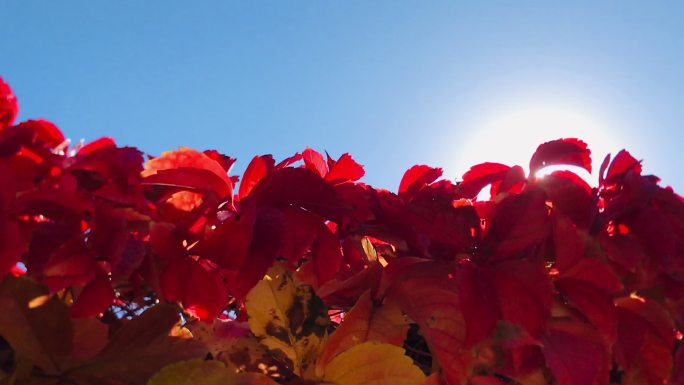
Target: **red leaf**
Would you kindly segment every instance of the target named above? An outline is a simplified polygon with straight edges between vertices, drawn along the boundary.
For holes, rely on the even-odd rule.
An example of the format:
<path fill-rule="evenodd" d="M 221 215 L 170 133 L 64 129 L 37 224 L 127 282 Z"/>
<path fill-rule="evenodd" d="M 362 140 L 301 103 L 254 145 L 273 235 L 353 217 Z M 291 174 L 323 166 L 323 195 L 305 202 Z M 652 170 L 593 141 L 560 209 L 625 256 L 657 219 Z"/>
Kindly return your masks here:
<path fill-rule="evenodd" d="M 542 168 L 551 165 L 573 165 L 583 168 L 589 172 L 592 170 L 590 151 L 587 146 L 583 141 L 573 138 L 565 138 L 544 143 L 539 146 L 533 155 L 530 161 L 530 175 L 533 175 Z"/>
<path fill-rule="evenodd" d="M 505 383 L 501 380 L 497 378 L 492 376 L 477 375 L 469 378 L 469 384 L 474 385 L 505 385 Z"/>
<path fill-rule="evenodd" d="M 329 281 L 334 278 L 337 272 L 339 271 L 342 258 L 341 247 L 340 243 L 336 235 L 326 226 L 320 223 L 318 227 L 316 238 L 311 248 L 311 254 L 313 267 L 317 277 L 319 285 Z"/>
<path fill-rule="evenodd" d="M 477 266 L 471 264 L 467 264 L 460 267 L 457 275 L 459 288 L 458 292 L 458 296 L 466 326 L 466 332 L 464 343 L 466 346 L 470 346 L 482 340 L 489 335 L 494 328 L 496 324 L 502 316 L 499 306 L 499 300 L 491 273 L 488 269 L 483 269 Z"/>
<path fill-rule="evenodd" d="M 299 208 L 288 207 L 284 211 L 285 217 L 285 221 L 283 241 L 279 255 L 291 262 L 293 265 L 297 265 L 302 257 L 309 251 L 317 236 L 319 226 L 323 226 L 320 218 L 306 211 Z"/>
<path fill-rule="evenodd" d="M 537 337 L 545 325 L 550 315 L 551 303 L 551 289 L 545 272 L 536 265 L 519 261 L 500 264 L 492 273 L 492 282 L 496 289 L 498 300 L 498 305 L 501 310 L 502 318 L 511 323 L 520 326 L 532 336 Z"/>
<path fill-rule="evenodd" d="M 573 266 L 567 270 L 560 272 L 562 278 L 571 278 L 587 282 L 603 290 L 608 293 L 614 293 L 622 290 L 623 286 L 619 278 L 611 267 L 606 263 L 594 258 L 583 258 Z"/>
<path fill-rule="evenodd" d="M 487 234 L 485 241 L 494 255 L 501 257 L 509 256 L 530 246 L 537 244 L 546 237 L 551 229 L 547 207 L 545 203 L 545 194 L 537 190 L 527 190 L 522 194 L 509 196 L 502 201 L 498 203 Z"/>
<path fill-rule="evenodd" d="M 573 220 L 573 222 L 579 226 L 588 227 L 592 212 L 592 190 L 588 184 L 574 173 L 569 171 L 557 171 L 544 177 L 538 184 L 546 193 L 548 198 L 552 203 L 554 209 L 558 209 Z"/>
<path fill-rule="evenodd" d="M 161 170 L 144 178 L 140 184 L 147 185 L 165 186 L 202 191 L 212 191 L 220 198 L 230 197 L 232 193 L 232 189 L 230 184 L 226 184 L 225 181 L 212 172 L 208 170 L 186 167 L 180 167 L 175 169 Z"/>
<path fill-rule="evenodd" d="M 306 168 L 318 174 L 320 177 L 325 178 L 328 173 L 328 167 L 325 158 L 318 152 L 310 148 L 306 148 L 302 153 L 303 158 L 304 162 Z"/>
<path fill-rule="evenodd" d="M 221 153 L 215 150 L 206 150 L 202 153 L 219 164 L 223 169 L 226 173 L 230 173 L 231 170 L 236 161 L 236 159 Z"/>
<path fill-rule="evenodd" d="M 56 291 L 72 285 L 85 285 L 93 277 L 95 265 L 93 257 L 82 239 L 77 238 L 63 244 L 48 260 L 43 269 L 44 279 L 51 291 Z"/>
<path fill-rule="evenodd" d="M 637 174 L 640 174 L 642 169 L 641 163 L 636 159 L 626 150 L 621 150 L 615 157 L 608 168 L 607 173 L 605 180 L 606 183 L 610 183 L 614 182 L 616 178 L 622 177 L 627 171 L 631 170 Z"/>
<path fill-rule="evenodd" d="M 273 170 L 275 161 L 271 155 L 264 155 L 262 156 L 255 156 L 246 169 L 241 180 L 238 195 L 240 200 L 244 199 L 251 192 L 254 187 L 262 178 Z"/>
<path fill-rule="evenodd" d="M 285 159 L 278 163 L 274 168 L 278 170 L 290 166 L 296 162 L 300 161 L 303 157 L 301 153 L 297 153 L 292 156 Z"/>
<path fill-rule="evenodd" d="M 50 148 L 55 147 L 63 143 L 65 139 L 62 133 L 56 125 L 49 121 L 42 119 L 38 119 L 34 120 L 28 120 L 17 125 L 17 127 L 25 128 L 34 133 L 36 139 L 48 145 Z"/>
<path fill-rule="evenodd" d="M 617 333 L 617 313 L 612 298 L 604 291 L 595 286 L 584 281 L 574 279 L 563 278 L 555 280 L 555 284 L 559 291 L 570 303 L 574 307 L 584 314 L 587 318 L 603 335 L 608 342 L 612 344 L 616 337 Z"/>
<path fill-rule="evenodd" d="M 501 181 L 512 168 L 506 165 L 498 163 L 483 163 L 471 167 L 462 177 L 463 181 L 457 186 L 457 192 L 466 198 L 473 199 L 477 196 L 484 187 L 497 181 Z"/>
<path fill-rule="evenodd" d="M 181 147 L 179 150 L 166 152 L 161 156 L 148 161 L 142 174 L 145 184 L 155 184 L 202 190 L 207 189 L 213 190 L 220 198 L 227 197 L 232 197 L 232 183 L 228 177 L 227 173 L 219 163 L 208 156 L 193 149 Z"/>
<path fill-rule="evenodd" d="M 408 169 L 404 174 L 400 183 L 398 194 L 404 201 L 408 202 L 423 188 L 427 185 L 433 182 L 442 175 L 442 168 L 434 168 L 424 165 L 415 165 Z"/>
<path fill-rule="evenodd" d="M 12 125 L 18 113 L 19 109 L 17 99 L 13 92 L 7 83 L 6 84 L 0 76 L 0 129 L 3 129 Z"/>
<path fill-rule="evenodd" d="M 623 376 L 623 382 L 630 384 L 643 384 L 652 385 L 663 384 L 670 377 L 673 365 L 672 354 L 674 346 L 673 325 L 664 308 L 653 301 L 648 299 L 624 298 L 617 301 L 618 307 L 618 336 L 615 346 L 615 360 L 625 372 Z"/>
<path fill-rule="evenodd" d="M 286 206 L 291 205 L 304 208 L 312 212 L 328 218 L 337 216 L 344 208 L 342 203 L 339 199 L 334 188 L 311 170 L 300 168 L 283 168 L 266 175 L 251 191 L 258 205 Z"/>
<path fill-rule="evenodd" d="M 552 213 L 553 231 L 553 235 L 555 251 L 555 268 L 561 271 L 565 271 L 579 262 L 584 257 L 584 243 L 574 223 L 561 213 L 554 211 Z"/>
<path fill-rule="evenodd" d="M 365 172 L 363 166 L 359 165 L 348 153 L 344 153 L 333 165 L 328 173 L 325 177 L 325 180 L 330 182 L 337 183 L 345 181 L 355 181 L 364 176 Z"/>
<path fill-rule="evenodd" d="M 180 258 L 170 263 L 160 278 L 160 286 L 165 299 L 169 301 L 180 301 L 185 309 L 204 321 L 211 323 L 227 302 L 227 294 L 221 277 L 217 271 L 201 264 L 191 258 Z"/>
<path fill-rule="evenodd" d="M 103 312 L 107 309 L 112 302 L 115 294 L 110 282 L 108 278 L 102 274 L 97 274 L 84 288 L 69 309 L 69 313 L 72 318 L 86 318 L 95 316 Z"/>
<path fill-rule="evenodd" d="M 230 218 L 218 225 L 206 235 L 205 239 L 191 249 L 192 253 L 196 254 L 209 259 L 213 261 L 223 268 L 230 269 L 239 269 L 244 265 L 248 255 L 248 251 L 252 240 L 252 235 L 256 219 L 256 208 L 252 205 L 246 204 L 241 206 L 243 210 L 237 216 Z"/>
<path fill-rule="evenodd" d="M 235 274 L 235 276 L 229 282 L 233 296 L 239 299 L 244 298 L 247 294 L 263 277 L 270 266 L 274 263 L 282 244 L 283 235 L 284 217 L 281 211 L 270 207 L 259 207 L 257 210 L 253 233 L 246 261 Z"/>
<path fill-rule="evenodd" d="M 19 262 L 23 254 L 27 248 L 27 243 L 24 236 L 20 231 L 19 227 L 15 222 L 2 218 L 0 220 L 0 243 L 3 247 L 0 247 L 0 279 L 13 269 L 17 262 Z"/>
<path fill-rule="evenodd" d="M 461 311 L 460 300 L 465 296 L 457 294 L 461 289 L 461 283 L 454 279 L 453 265 L 430 261 L 409 264 L 407 269 L 398 275 L 397 279 L 388 294 L 392 298 L 396 300 L 402 310 L 419 325 L 420 334 L 424 337 L 433 356 L 440 364 L 446 383 L 453 384 L 461 384 L 465 382 L 473 364 L 473 359 L 467 344 L 466 335 L 466 321 Z"/>
<path fill-rule="evenodd" d="M 640 262 L 646 258 L 642 243 L 638 238 L 630 234 L 623 235 L 619 234 L 612 236 L 601 234 L 598 239 L 608 258 L 612 261 L 626 269 L 631 270 L 635 268 Z"/>
<path fill-rule="evenodd" d="M 684 346 L 680 345 L 675 355 L 674 364 L 674 370 L 672 376 L 672 384 L 677 385 L 684 385 Z"/>
<path fill-rule="evenodd" d="M 554 322 L 542 339 L 543 345 L 542 350 L 548 366 L 559 385 L 600 385 L 608 383 L 608 379 L 611 360 L 606 344 L 598 333 L 584 324 L 569 322 Z"/>
<path fill-rule="evenodd" d="M 336 278 L 327 282 L 319 287 L 316 291 L 319 296 L 324 300 L 326 304 L 337 306 L 348 307 L 352 307 L 361 294 L 367 290 L 372 290 L 372 295 L 376 294 L 378 286 L 383 270 L 382 265 L 378 262 L 370 262 L 368 267 L 357 272 L 353 275 L 345 279 L 340 278 Z"/>
<path fill-rule="evenodd" d="M 662 341 L 670 346 L 674 345 L 674 333 L 675 327 L 672 318 L 665 307 L 655 300 L 647 298 L 641 298 L 625 297 L 620 299 L 616 300 L 616 305 L 621 309 L 627 310 L 637 315 L 646 321 L 654 334 L 659 337 Z"/>
<path fill-rule="evenodd" d="M 102 149 L 108 147 L 115 147 L 116 145 L 115 141 L 109 137 L 102 137 L 89 143 L 80 148 L 77 155 L 85 155 L 97 150 Z"/>

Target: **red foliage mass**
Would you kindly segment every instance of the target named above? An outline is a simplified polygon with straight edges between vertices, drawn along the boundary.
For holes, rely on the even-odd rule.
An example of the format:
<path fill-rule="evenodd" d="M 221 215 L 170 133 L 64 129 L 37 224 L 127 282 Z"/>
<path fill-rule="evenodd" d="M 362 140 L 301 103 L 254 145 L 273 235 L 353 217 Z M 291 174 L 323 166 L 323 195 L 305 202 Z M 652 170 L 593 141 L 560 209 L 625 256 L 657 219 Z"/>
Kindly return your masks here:
<path fill-rule="evenodd" d="M 365 170 L 347 153 L 335 160 L 309 148 L 277 164 L 270 154 L 253 158 L 236 188 L 237 178 L 228 174 L 235 159 L 212 150 L 203 152 L 182 148 L 151 159 L 144 166 L 142 153 L 103 137 L 78 149 L 67 149 L 62 132 L 50 122 L 36 119 L 14 125 L 18 104 L 9 86 L 0 79 L 0 275 L 23 274 L 47 286 L 51 293 L 68 302 L 70 317 L 111 320 L 107 315 L 133 304 L 144 307 L 157 300 L 181 303 L 187 314 L 209 323 L 231 311 L 244 320 L 243 299 L 276 260 L 282 260 L 329 305 L 348 310 L 369 289 L 375 304 L 392 299 L 419 329 L 443 383 L 515 383 L 535 374 L 563 385 L 595 385 L 613 382 L 657 384 L 684 379 L 683 355 L 676 337 L 684 319 L 684 200 L 652 176 L 642 175 L 640 162 L 624 150 L 601 166 L 599 186 L 593 188 L 571 171 L 558 171 L 541 179 L 525 176 L 521 167 L 486 162 L 472 167 L 458 184 L 439 179 L 443 170 L 419 164 L 406 171 L 396 194 L 358 182 Z M 591 170 L 590 152 L 584 142 L 569 137 L 541 144 L 530 160 L 531 176 L 547 165 L 572 165 Z M 490 184 L 491 200 L 480 202 L 475 197 Z"/>

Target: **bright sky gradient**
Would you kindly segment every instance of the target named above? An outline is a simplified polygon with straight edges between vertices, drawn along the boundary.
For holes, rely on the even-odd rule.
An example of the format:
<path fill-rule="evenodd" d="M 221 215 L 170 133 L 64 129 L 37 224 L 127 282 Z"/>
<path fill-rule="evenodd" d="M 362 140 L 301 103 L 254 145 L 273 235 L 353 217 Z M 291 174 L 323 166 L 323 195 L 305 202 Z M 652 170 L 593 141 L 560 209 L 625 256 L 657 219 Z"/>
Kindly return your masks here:
<path fill-rule="evenodd" d="M 681 194 L 684 189 L 684 69 L 684 3 L 635 1 L 581 2 L 503 1 L 499 2 L 375 1 L 139 1 L 48 1 L 6 0 L 2 2 L 0 74 L 13 87 L 20 101 L 20 119 L 43 117 L 52 120 L 73 140 L 92 140 L 105 135 L 154 155 L 182 145 L 200 149 L 214 148 L 238 158 L 238 174 L 255 154 L 271 153 L 280 159 L 309 146 L 336 156 L 348 151 L 367 168 L 365 182 L 395 190 L 405 169 L 418 162 L 443 167 L 448 177 L 457 178 L 472 164 L 487 160 L 525 164 L 540 140 L 580 134 L 594 150 L 613 151 L 625 147 L 644 162 L 645 172 L 656 174 Z M 605 154 L 594 156 L 596 168 Z"/>

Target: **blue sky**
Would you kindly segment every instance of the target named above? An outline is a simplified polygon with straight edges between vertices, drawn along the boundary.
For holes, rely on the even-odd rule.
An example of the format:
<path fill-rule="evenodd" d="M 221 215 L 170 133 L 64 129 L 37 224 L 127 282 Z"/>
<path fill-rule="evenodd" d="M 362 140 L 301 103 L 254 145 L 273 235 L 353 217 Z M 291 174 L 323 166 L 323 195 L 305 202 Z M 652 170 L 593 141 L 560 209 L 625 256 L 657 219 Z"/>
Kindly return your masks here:
<path fill-rule="evenodd" d="M 214 148 L 239 159 L 236 171 L 241 172 L 254 154 L 271 153 L 280 159 L 308 146 L 337 155 L 347 151 L 367 167 L 366 182 L 395 190 L 405 169 L 417 163 L 443 167 L 448 177 L 457 177 L 473 163 L 485 160 L 526 163 L 541 137 L 586 135 L 591 148 L 613 151 L 625 147 L 644 162 L 645 171 L 663 177 L 663 183 L 684 192 L 682 149 L 684 142 L 684 2 L 540 2 L 516 1 L 489 2 L 319 1 L 203 1 L 46 1 L 4 0 L 2 7 L 0 73 L 20 97 L 20 119 L 43 117 L 52 120 L 73 140 L 91 140 L 106 135 L 155 155 L 182 145 L 200 149 Z"/>

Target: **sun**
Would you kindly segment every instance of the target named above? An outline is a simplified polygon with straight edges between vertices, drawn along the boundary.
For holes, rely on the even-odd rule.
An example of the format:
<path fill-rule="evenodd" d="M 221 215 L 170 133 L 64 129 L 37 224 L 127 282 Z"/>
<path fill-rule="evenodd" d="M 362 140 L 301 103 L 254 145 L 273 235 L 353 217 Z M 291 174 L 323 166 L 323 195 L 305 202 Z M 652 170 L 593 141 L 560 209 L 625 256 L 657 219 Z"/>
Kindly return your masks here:
<path fill-rule="evenodd" d="M 471 166 L 483 162 L 495 162 L 511 165 L 520 165 L 528 172 L 529 159 L 539 144 L 555 139 L 573 137 L 580 139 L 587 143 L 592 153 L 593 171 L 591 175 L 585 171 L 573 170 L 590 183 L 595 184 L 599 165 L 607 153 L 615 154 L 622 147 L 617 137 L 605 123 L 596 117 L 567 107 L 537 105 L 513 108 L 488 120 L 474 124 L 471 130 L 461 138 L 461 144 L 455 160 L 459 174 L 456 179 Z"/>

